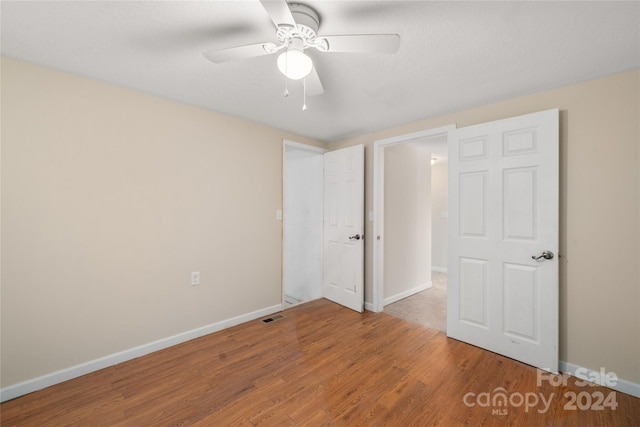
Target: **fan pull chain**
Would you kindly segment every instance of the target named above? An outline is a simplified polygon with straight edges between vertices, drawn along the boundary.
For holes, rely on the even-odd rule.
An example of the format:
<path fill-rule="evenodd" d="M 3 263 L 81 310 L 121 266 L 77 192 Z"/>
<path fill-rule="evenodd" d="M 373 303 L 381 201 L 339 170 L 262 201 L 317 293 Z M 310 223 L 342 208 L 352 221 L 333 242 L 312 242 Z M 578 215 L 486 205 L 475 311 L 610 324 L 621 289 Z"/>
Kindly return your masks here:
<path fill-rule="evenodd" d="M 303 102 L 302 111 L 306 111 L 307 110 L 306 101 L 306 78 L 307 77 L 303 78 Z"/>
<path fill-rule="evenodd" d="M 288 77 L 285 73 L 285 84 L 284 97 L 288 97 L 289 96 L 288 85 Z M 288 69 L 288 55 L 286 55 L 285 58 L 285 69 L 289 70 Z"/>

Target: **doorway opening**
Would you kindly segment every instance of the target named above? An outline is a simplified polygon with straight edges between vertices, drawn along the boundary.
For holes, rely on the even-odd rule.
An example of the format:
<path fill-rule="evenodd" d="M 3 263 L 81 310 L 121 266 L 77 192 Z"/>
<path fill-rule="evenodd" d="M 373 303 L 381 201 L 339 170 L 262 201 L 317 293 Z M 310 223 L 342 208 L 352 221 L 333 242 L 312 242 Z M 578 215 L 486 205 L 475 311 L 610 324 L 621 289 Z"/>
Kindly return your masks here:
<path fill-rule="evenodd" d="M 323 265 L 323 155 L 327 150 L 321 148 L 284 140 L 283 147 L 283 296 L 282 305 L 287 308 L 322 297 Z"/>
<path fill-rule="evenodd" d="M 360 144 L 337 150 L 330 151 L 289 141 L 283 141 L 283 280 L 282 304 L 285 308 L 323 297 L 359 312 L 364 311 L 364 146 Z"/>
<path fill-rule="evenodd" d="M 385 299 L 384 312 L 403 319 L 434 329 L 446 331 L 447 281 L 448 206 L 448 158 L 446 137 L 439 136 L 416 143 L 409 143 L 386 148 L 385 192 L 396 195 L 391 199 L 385 197 L 385 244 L 384 284 L 391 284 L 384 289 Z M 411 184 L 403 185 L 395 179 L 392 156 L 388 155 L 395 147 L 413 146 L 426 153 L 421 153 L 422 161 L 412 165 L 404 162 L 404 174 L 421 176 L 418 172 L 422 172 L 422 188 L 417 194 L 413 194 L 417 209 L 413 210 L 417 224 L 406 221 L 400 226 L 389 217 L 405 205 L 401 199 L 398 204 L 391 201 L 399 195 L 412 196 L 406 193 Z M 393 271 L 394 263 L 407 268 L 407 260 L 415 259 L 414 271 L 422 269 L 422 276 L 428 280 L 423 288 L 411 289 L 411 276 L 403 278 Z M 406 246 L 409 239 L 404 238 L 399 242 L 401 247 L 395 250 L 392 244 L 398 238 L 403 228 L 409 228 L 409 233 L 421 228 L 422 233 L 414 233 L 414 237 L 423 239 L 425 243 Z M 393 298 L 393 288 L 406 288 L 410 292 L 397 294 L 400 298 Z M 398 254 L 403 254 L 398 263 Z M 426 169 L 424 162 L 430 163 Z M 415 169 L 414 174 L 409 170 Z"/>
<path fill-rule="evenodd" d="M 447 165 L 449 133 L 456 126 L 449 126 L 377 141 L 374 146 L 374 196 L 375 222 L 373 311 L 384 311 L 392 315 L 439 330 L 446 330 L 446 307 L 448 220 L 447 201 L 448 185 L 448 169 Z"/>

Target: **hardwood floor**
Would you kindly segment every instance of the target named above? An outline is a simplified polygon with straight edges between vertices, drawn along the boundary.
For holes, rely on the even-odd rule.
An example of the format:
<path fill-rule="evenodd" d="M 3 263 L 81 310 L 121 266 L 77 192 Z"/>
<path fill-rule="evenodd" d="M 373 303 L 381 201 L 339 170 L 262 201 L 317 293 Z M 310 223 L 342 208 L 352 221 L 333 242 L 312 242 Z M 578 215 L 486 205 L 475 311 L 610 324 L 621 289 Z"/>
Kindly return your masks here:
<path fill-rule="evenodd" d="M 3 403 L 0 407 L 2 426 L 97 426 L 101 425 L 154 426 L 194 425 L 205 426 L 430 426 L 494 425 L 529 426 L 636 426 L 640 424 L 640 399 L 597 386 L 577 386 L 574 378 L 565 377 L 567 384 L 555 387 L 545 380 L 537 387 L 537 369 L 448 338 L 443 333 L 381 313 L 356 313 L 324 300 L 317 300 L 286 311 L 283 319 L 266 324 L 260 321 L 250 322 L 127 362 Z M 618 408 L 571 410 L 571 393 L 585 395 L 577 402 L 584 407 L 597 392 L 613 396 Z M 501 386 L 507 398 L 506 406 L 489 406 L 500 391 Z M 547 408 L 538 395 L 550 403 Z M 533 396 L 540 400 L 533 406 Z"/>

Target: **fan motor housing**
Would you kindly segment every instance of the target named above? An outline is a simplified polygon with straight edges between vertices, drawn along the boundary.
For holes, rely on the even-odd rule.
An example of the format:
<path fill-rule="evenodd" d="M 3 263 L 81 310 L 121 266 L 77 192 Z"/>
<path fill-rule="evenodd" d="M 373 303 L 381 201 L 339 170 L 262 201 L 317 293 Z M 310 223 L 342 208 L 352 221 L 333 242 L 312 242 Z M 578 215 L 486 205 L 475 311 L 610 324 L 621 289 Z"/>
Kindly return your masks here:
<path fill-rule="evenodd" d="M 288 25 L 279 25 L 277 32 L 277 37 L 280 42 L 285 43 L 294 38 L 300 38 L 306 44 L 315 40 L 320 23 L 319 16 L 316 11 L 306 5 L 293 3 L 289 5 L 293 17 L 296 23 L 296 27 L 292 27 Z"/>
<path fill-rule="evenodd" d="M 308 6 L 301 4 L 297 4 L 295 3 L 290 5 L 290 9 L 294 19 L 298 25 L 302 24 L 310 28 L 317 33 L 320 24 L 320 20 L 319 16 L 315 10 Z"/>

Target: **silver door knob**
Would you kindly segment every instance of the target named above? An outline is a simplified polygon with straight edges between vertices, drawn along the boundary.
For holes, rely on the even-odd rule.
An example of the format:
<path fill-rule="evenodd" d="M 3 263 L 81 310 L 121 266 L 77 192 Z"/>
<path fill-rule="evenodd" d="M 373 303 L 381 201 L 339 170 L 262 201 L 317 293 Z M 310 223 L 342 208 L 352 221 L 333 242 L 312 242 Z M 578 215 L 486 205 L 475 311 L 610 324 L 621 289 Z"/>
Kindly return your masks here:
<path fill-rule="evenodd" d="M 537 256 L 533 255 L 531 259 L 538 260 L 542 258 L 543 258 L 547 260 L 550 260 L 554 258 L 554 253 L 550 251 L 543 251 L 541 255 Z"/>
<path fill-rule="evenodd" d="M 349 239 L 350 240 L 360 240 L 361 236 L 360 234 L 355 234 L 357 235 L 350 236 Z"/>

